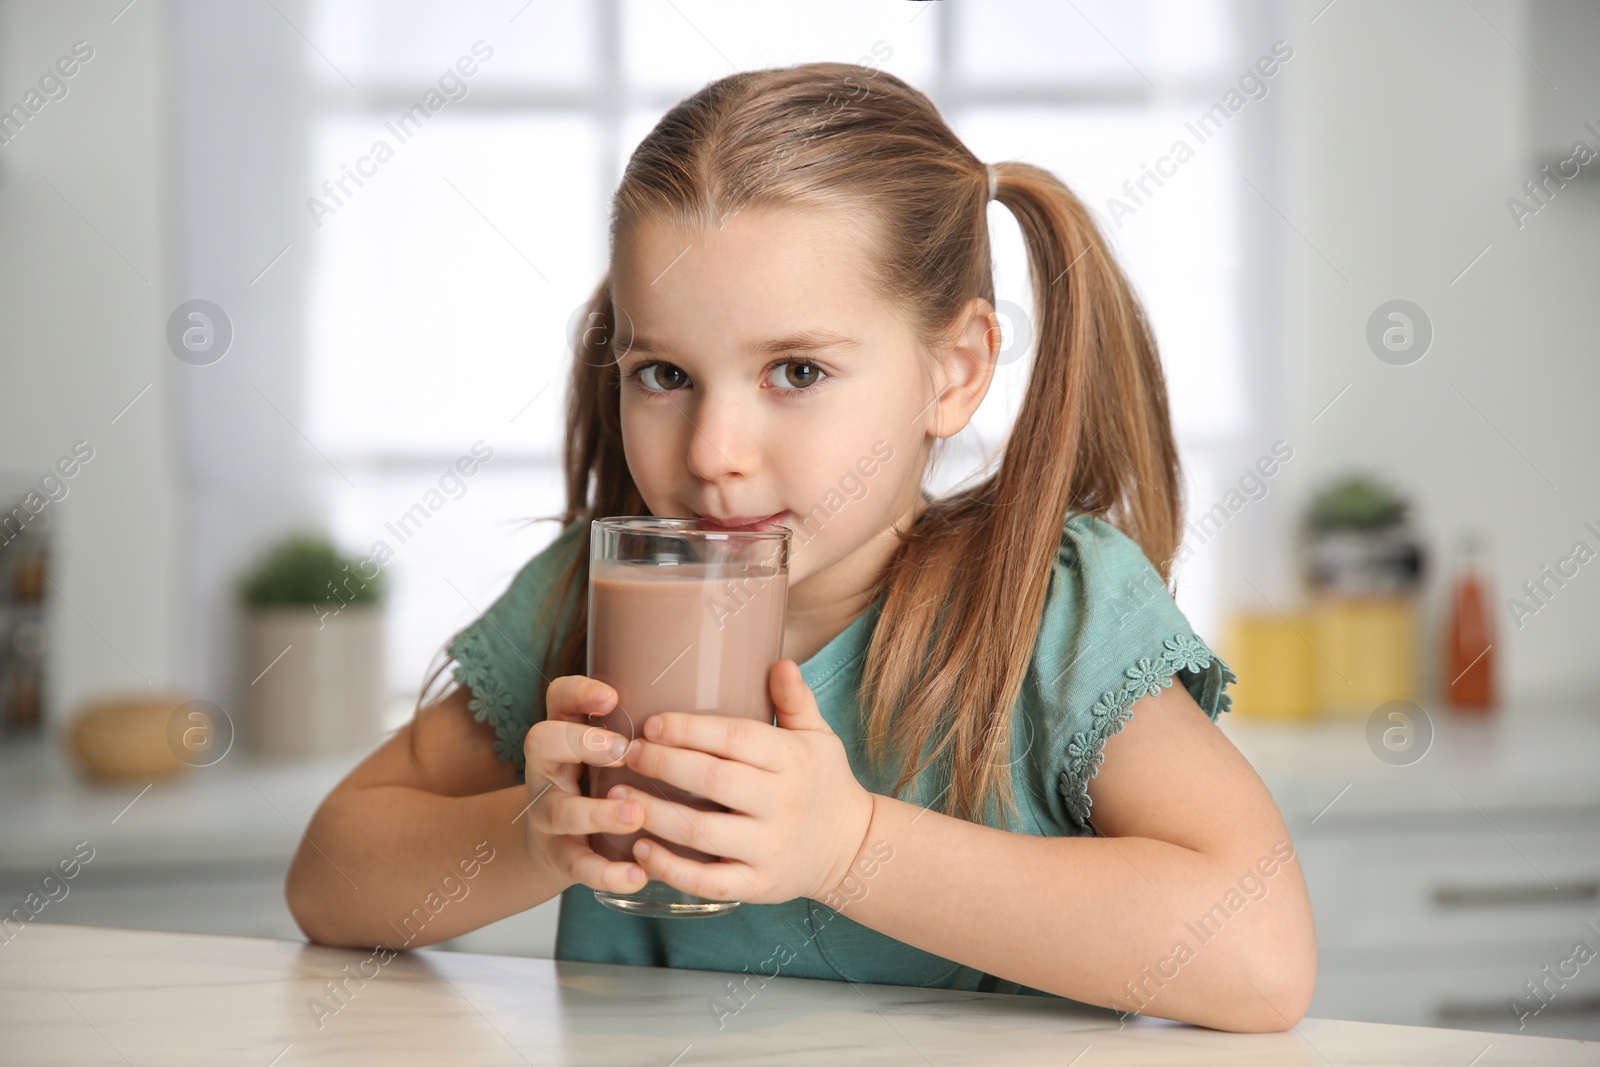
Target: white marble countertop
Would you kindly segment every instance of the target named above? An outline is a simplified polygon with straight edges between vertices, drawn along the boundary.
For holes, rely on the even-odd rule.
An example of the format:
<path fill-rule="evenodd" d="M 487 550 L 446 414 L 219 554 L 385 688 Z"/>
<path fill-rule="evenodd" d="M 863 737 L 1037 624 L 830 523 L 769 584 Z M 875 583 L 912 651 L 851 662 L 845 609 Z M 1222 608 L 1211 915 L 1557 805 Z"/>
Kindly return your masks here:
<path fill-rule="evenodd" d="M 1293 832 L 1314 820 L 1323 831 L 1376 818 L 1392 821 L 1398 811 L 1421 818 L 1457 816 L 1480 820 L 1483 811 L 1536 816 L 1551 810 L 1600 809 L 1600 703 L 1530 702 L 1507 707 L 1484 719 L 1470 718 L 1425 705 L 1426 725 L 1419 719 L 1414 726 L 1432 732 L 1426 748 L 1386 760 L 1377 753 L 1383 742 L 1368 737 L 1369 716 L 1326 718 L 1304 723 L 1284 723 L 1224 715 L 1218 722 L 1268 786 Z"/>
<path fill-rule="evenodd" d="M 293 942 L 54 925 L 35 921 L 0 948 L 0 1062 L 33 1064 L 233 1064 L 279 1067 L 316 1063 L 653 1065 L 668 1067 L 748 1063 L 964 1065 L 1030 1063 L 1095 1067 L 1114 1064 L 1317 1065 L 1411 1065 L 1596 1064 L 1600 1058 L 1596 1043 L 1312 1019 L 1285 1033 L 1239 1035 L 1150 1020 L 1120 1022 L 1114 1013 L 1068 1001 L 779 977 L 753 993 L 720 1030 L 710 1003 L 728 996 L 724 973 L 589 964 L 420 950 L 382 961 L 370 951 L 333 949 Z M 328 991 L 341 979 L 347 991 L 337 1001 Z"/>

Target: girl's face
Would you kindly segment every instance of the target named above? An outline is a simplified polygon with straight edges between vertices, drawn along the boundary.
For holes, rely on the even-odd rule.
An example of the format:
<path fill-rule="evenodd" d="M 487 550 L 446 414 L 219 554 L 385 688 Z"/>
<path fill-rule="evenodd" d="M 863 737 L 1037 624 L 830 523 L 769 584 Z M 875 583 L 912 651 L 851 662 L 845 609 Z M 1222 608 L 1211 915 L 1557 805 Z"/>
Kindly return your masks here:
<path fill-rule="evenodd" d="M 612 274 L 625 453 L 632 477 L 653 514 L 747 520 L 774 515 L 793 531 L 790 577 L 792 610 L 800 582 L 831 569 L 841 578 L 869 583 L 892 545 L 891 526 L 918 510 L 924 448 L 930 435 L 954 434 L 948 403 L 933 403 L 946 379 L 938 367 L 930 372 L 901 318 L 875 298 L 865 276 L 860 227 L 829 211 L 742 211 L 707 231 L 686 231 L 665 223 L 645 222 L 618 239 Z"/>

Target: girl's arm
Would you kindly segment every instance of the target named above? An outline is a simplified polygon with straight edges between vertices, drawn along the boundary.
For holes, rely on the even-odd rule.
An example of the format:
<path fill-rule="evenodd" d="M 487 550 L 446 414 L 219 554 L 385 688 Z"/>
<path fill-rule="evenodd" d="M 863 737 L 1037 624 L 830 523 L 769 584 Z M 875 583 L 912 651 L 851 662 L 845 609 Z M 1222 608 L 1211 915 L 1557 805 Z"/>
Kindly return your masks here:
<path fill-rule="evenodd" d="M 1317 955 L 1309 898 L 1285 825 L 1261 779 L 1180 684 L 1137 702 L 1132 719 L 1106 744 L 1104 765 L 1089 786 L 1099 838 L 1054 838 L 1012 833 L 954 818 L 882 795 L 873 795 L 873 815 L 855 865 L 827 900 L 855 921 L 928 951 L 1019 983 L 1079 1001 L 1228 1030 L 1278 1032 L 1301 1020 L 1314 990 Z"/>
<path fill-rule="evenodd" d="M 520 812 L 529 802 L 515 767 L 498 759 L 492 750 L 493 728 L 475 721 L 467 707 L 470 691 L 462 687 L 425 708 L 356 767 L 322 802 L 305 832 L 288 871 L 285 897 L 300 930 L 312 941 L 349 947 L 419 947 L 464 933 L 547 901 L 571 882 L 540 866 L 525 842 Z"/>

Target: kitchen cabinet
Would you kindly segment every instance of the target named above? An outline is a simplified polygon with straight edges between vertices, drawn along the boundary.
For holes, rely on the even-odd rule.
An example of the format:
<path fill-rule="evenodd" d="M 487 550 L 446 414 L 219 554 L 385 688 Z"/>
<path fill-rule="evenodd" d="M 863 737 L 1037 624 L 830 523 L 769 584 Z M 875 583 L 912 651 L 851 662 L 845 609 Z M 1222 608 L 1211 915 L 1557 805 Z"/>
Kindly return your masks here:
<path fill-rule="evenodd" d="M 1319 945 L 1319 980 L 1310 1015 L 1572 1037 L 1600 1037 L 1600 773 L 1600 708 L 1551 706 L 1515 706 L 1487 721 L 1430 713 L 1432 741 L 1423 756 L 1404 766 L 1384 761 L 1369 745 L 1365 718 L 1296 725 L 1223 719 L 1224 729 L 1252 762 L 1279 803 L 1296 846 L 1312 899 Z M 1578 964 L 1579 944 L 1597 956 Z"/>

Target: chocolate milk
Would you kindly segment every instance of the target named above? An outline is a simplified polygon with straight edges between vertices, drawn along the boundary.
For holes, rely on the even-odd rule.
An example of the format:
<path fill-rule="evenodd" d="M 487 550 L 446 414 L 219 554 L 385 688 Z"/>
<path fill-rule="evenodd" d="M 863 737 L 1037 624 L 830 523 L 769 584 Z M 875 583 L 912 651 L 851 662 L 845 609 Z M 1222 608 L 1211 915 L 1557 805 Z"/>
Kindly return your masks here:
<path fill-rule="evenodd" d="M 628 738 L 642 737 L 646 719 L 662 711 L 696 712 L 773 721 L 775 713 L 768 685 L 770 669 L 781 657 L 788 575 L 753 566 L 744 571 L 693 562 L 662 566 L 599 559 L 590 566 L 589 674 L 615 688 L 619 698 L 612 711 L 591 721 Z M 726 807 L 620 765 L 610 767 L 587 766 L 590 797 L 602 797 L 618 783 L 701 810 L 726 812 Z M 628 835 L 590 834 L 591 848 L 609 860 L 632 861 L 632 842 L 642 836 L 658 842 L 656 836 L 637 832 Z M 676 853 L 701 862 L 714 862 L 720 857 L 674 842 L 661 842 Z"/>

